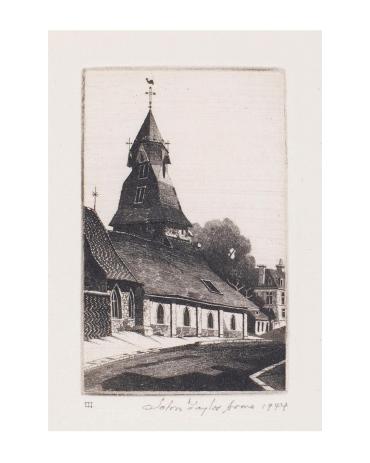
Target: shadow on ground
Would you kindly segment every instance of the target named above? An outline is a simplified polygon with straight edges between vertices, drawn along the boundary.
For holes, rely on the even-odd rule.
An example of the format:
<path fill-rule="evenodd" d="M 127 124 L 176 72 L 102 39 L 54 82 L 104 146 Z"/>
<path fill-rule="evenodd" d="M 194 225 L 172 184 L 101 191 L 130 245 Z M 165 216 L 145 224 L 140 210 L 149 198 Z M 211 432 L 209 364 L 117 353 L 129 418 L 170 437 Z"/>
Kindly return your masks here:
<path fill-rule="evenodd" d="M 256 391 L 263 390 L 250 379 L 250 375 L 268 366 L 285 359 L 285 344 L 273 341 L 257 343 L 237 343 L 190 346 L 146 354 L 136 358 L 128 359 L 97 367 L 86 372 L 84 381 L 85 391 L 91 393 L 108 392 L 117 393 L 125 391 L 138 392 L 151 391 L 155 392 L 174 391 L 188 392 L 193 391 Z M 279 384 L 285 380 L 285 367 L 276 371 L 279 376 L 283 374 L 284 378 L 275 377 L 275 382 Z"/>
<path fill-rule="evenodd" d="M 127 372 L 105 381 L 102 384 L 102 390 L 107 391 L 220 391 L 261 390 L 261 388 L 251 381 L 244 371 L 240 371 L 233 369 L 224 368 L 218 375 L 210 375 L 202 373 L 191 373 L 168 378 L 156 378 L 152 376 L 136 374 Z M 221 366 L 214 369 L 220 370 Z"/>

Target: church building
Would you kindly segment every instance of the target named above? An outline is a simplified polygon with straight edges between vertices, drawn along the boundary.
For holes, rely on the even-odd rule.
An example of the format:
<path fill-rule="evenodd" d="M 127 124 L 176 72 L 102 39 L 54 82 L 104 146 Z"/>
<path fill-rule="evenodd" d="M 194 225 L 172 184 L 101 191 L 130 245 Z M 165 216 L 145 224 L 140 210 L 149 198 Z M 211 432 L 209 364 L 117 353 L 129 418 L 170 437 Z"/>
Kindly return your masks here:
<path fill-rule="evenodd" d="M 85 339 L 104 336 L 123 330 L 133 330 L 145 335 L 182 336 L 210 336 L 244 338 L 248 337 L 248 309 L 258 309 L 254 304 L 232 288 L 210 269 L 203 257 L 201 248 L 192 242 L 191 223 L 183 212 L 176 191 L 169 174 L 171 162 L 169 150 L 157 126 L 151 107 L 152 87 L 149 91 L 150 97 L 149 111 L 129 151 L 127 164 L 131 169 L 129 176 L 124 180 L 117 209 L 109 225 L 112 229 L 106 230 L 94 209 L 84 207 L 84 327 Z"/>

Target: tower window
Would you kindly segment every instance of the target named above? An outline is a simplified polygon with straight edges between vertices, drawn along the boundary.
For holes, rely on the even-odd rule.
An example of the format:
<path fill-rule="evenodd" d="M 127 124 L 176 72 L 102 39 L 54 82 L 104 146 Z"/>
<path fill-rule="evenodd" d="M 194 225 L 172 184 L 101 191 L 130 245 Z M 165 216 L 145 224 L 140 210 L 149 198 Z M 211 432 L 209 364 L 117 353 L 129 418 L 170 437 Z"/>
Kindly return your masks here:
<path fill-rule="evenodd" d="M 145 192 L 146 187 L 138 187 L 136 191 L 135 200 L 135 204 L 139 204 L 143 202 L 144 198 Z"/>
<path fill-rule="evenodd" d="M 208 290 L 213 293 L 220 294 L 220 295 L 222 294 L 210 280 L 206 280 L 202 279 L 201 280 Z"/>
<path fill-rule="evenodd" d="M 231 320 L 231 330 L 235 330 L 236 328 L 236 324 L 235 317 L 236 316 L 232 315 Z"/>
<path fill-rule="evenodd" d="M 209 313 L 208 318 L 208 324 L 207 322 L 208 328 L 213 329 L 214 324 L 213 321 L 213 317 L 212 313 Z"/>
<path fill-rule="evenodd" d="M 139 179 L 144 179 L 148 177 L 148 163 L 144 163 L 139 166 Z"/>
<path fill-rule="evenodd" d="M 281 303 L 284 304 L 285 304 L 285 294 L 284 290 L 281 294 Z"/>

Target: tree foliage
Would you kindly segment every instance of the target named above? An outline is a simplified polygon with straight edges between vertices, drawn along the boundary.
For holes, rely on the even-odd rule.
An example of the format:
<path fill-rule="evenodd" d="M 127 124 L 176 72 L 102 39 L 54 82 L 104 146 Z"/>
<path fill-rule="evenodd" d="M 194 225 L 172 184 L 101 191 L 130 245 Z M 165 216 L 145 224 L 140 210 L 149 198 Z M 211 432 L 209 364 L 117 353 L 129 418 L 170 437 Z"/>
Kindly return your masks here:
<path fill-rule="evenodd" d="M 255 258 L 250 254 L 251 250 L 251 245 L 250 240 L 241 234 L 239 228 L 230 219 L 226 218 L 223 220 L 213 220 L 208 222 L 202 227 L 198 224 L 194 224 L 192 231 L 194 235 L 194 241 L 200 244 L 204 256 L 212 270 L 231 285 L 235 289 L 248 296 L 248 291 L 251 283 L 252 271 L 255 267 Z"/>

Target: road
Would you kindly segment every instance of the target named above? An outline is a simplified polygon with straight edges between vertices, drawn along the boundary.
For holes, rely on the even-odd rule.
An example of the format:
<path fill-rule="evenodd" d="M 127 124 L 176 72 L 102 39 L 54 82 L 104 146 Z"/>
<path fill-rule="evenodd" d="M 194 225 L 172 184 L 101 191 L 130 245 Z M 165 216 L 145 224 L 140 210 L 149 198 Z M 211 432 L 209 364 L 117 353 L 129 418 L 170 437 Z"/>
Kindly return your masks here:
<path fill-rule="evenodd" d="M 285 344 L 277 341 L 272 342 L 236 343 L 225 343 L 201 345 L 189 345 L 142 355 L 135 358 L 122 360 L 95 368 L 85 372 L 85 391 L 89 393 L 139 391 L 257 391 L 262 389 L 248 377 L 252 374 L 285 358 Z M 281 379 L 280 384 L 285 385 L 285 378 Z M 281 374 L 285 376 L 285 368 Z"/>

